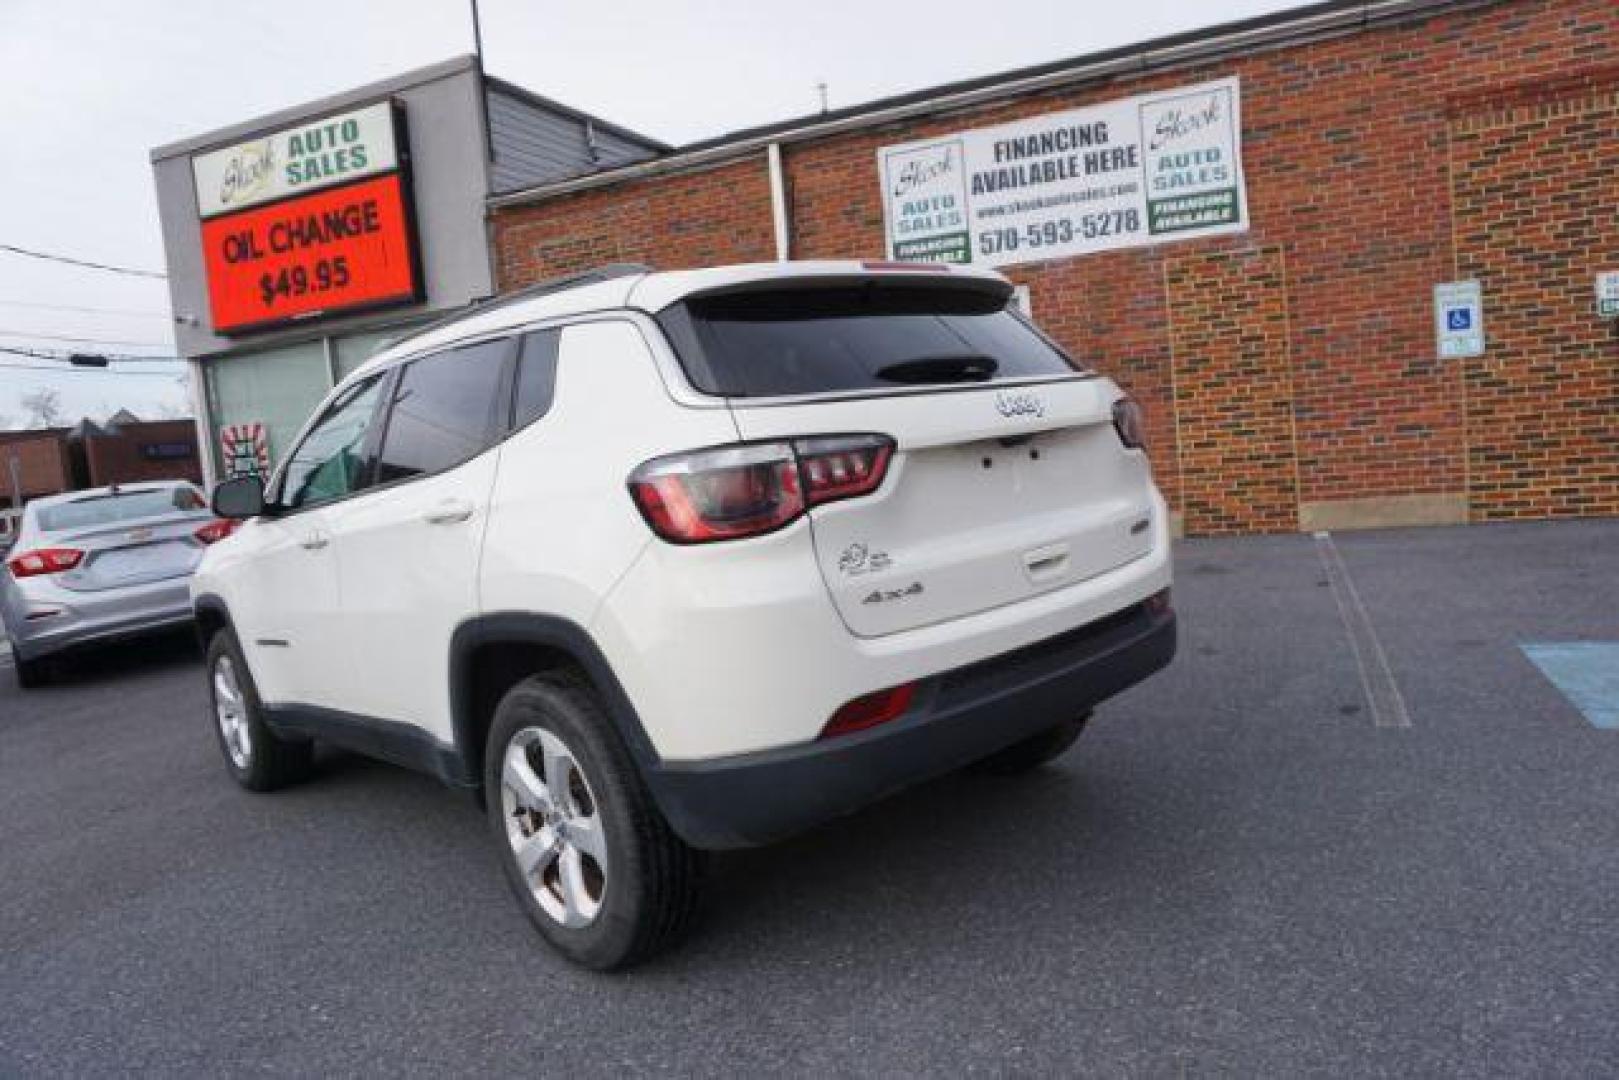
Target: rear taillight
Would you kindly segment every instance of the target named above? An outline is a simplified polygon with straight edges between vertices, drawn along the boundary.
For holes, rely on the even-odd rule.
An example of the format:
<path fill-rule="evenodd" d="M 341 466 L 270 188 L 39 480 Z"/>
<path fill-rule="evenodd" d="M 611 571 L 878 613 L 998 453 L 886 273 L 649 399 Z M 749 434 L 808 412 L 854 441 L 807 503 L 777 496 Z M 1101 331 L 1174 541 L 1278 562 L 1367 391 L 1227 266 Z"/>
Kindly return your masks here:
<path fill-rule="evenodd" d="M 1114 402 L 1112 410 L 1113 424 L 1120 439 L 1125 447 L 1133 449 L 1145 449 L 1145 419 L 1143 410 L 1139 404 L 1129 397 L 1122 397 Z"/>
<path fill-rule="evenodd" d="M 868 729 L 899 718 L 909 709 L 915 696 L 916 684 L 911 683 L 865 695 L 850 701 L 836 711 L 820 733 L 821 739 Z"/>
<path fill-rule="evenodd" d="M 239 523 L 233 519 L 217 519 L 198 528 L 193 535 L 205 545 L 210 545 L 231 535 Z"/>
<path fill-rule="evenodd" d="M 19 579 L 68 571 L 77 567 L 84 557 L 84 551 L 68 548 L 45 548 L 17 555 L 8 560 L 7 565 L 14 577 Z"/>
<path fill-rule="evenodd" d="M 758 536 L 786 526 L 814 506 L 867 494 L 879 488 L 893 451 L 893 441 L 877 434 L 810 438 L 785 442 L 731 446 L 668 456 L 645 463 L 632 473 L 628 482 L 631 495 L 650 527 L 662 538 L 674 543 L 691 544 Z"/>
<path fill-rule="evenodd" d="M 880 486 L 894 447 L 892 440 L 878 434 L 800 439 L 793 444 L 799 463 L 799 469 L 806 501 L 809 507 L 870 493 Z"/>

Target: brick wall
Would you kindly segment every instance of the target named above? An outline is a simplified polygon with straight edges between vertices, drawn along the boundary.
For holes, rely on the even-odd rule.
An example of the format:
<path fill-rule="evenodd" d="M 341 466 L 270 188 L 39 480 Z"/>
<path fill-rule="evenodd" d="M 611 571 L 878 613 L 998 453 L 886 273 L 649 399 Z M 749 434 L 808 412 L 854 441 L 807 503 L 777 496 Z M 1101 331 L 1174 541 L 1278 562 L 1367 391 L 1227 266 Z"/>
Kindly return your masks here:
<path fill-rule="evenodd" d="M 90 487 L 158 480 L 185 479 L 201 484 L 200 461 L 196 451 L 196 428 L 191 420 L 122 423 L 112 434 L 88 437 L 82 441 L 87 474 L 86 484 Z M 190 446 L 190 455 L 183 457 L 151 456 L 147 451 L 148 446 Z"/>
<path fill-rule="evenodd" d="M 1287 530 L 1322 508 L 1396 498 L 1442 497 L 1469 504 L 1472 516 L 1619 513 L 1619 467 L 1613 459 L 1614 383 L 1619 337 L 1594 319 L 1591 278 L 1600 263 L 1616 270 L 1613 94 L 1619 87 L 1619 5 L 1610 0 L 1514 0 L 1454 10 L 1432 18 L 1172 71 L 1054 91 L 784 147 L 794 257 L 880 257 L 884 252 L 876 151 L 881 146 L 1230 75 L 1242 77 L 1245 162 L 1252 226 L 1248 234 L 1010 268 L 1007 275 L 1030 286 L 1035 315 L 1066 346 L 1130 388 L 1146 403 L 1160 482 L 1193 531 Z M 494 213 L 495 237 L 504 288 L 605 260 L 632 258 L 665 268 L 774 256 L 765 158 L 758 154 L 722 168 L 626 183 Z M 1490 357 L 1473 366 L 1434 358 L 1432 286 L 1471 274 L 1485 281 Z M 1265 309 L 1255 358 L 1241 355 L 1248 282 Z M 1229 417 L 1209 446 L 1187 444 L 1202 415 Z M 1216 506 L 1205 498 L 1212 477 L 1240 478 Z M 1204 273 L 1234 312 L 1198 300 Z M 1205 378 L 1194 395 L 1176 388 L 1177 372 Z"/>
<path fill-rule="evenodd" d="M 73 486 L 71 459 L 65 430 L 44 430 L 0 433 L 0 505 L 9 506 L 13 495 L 10 459 L 14 457 L 18 460 L 21 493 L 25 500 L 68 490 Z"/>

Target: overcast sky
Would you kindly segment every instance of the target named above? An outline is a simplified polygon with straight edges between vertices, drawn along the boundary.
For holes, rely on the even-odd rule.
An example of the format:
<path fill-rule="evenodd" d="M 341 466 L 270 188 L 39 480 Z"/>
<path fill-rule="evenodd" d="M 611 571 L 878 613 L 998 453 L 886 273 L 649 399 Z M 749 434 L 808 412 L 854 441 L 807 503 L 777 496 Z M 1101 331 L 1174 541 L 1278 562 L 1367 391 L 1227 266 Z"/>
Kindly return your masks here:
<path fill-rule="evenodd" d="M 0 243 L 159 271 L 163 260 L 149 160 L 150 148 L 472 50 L 468 0 L 286 0 L 254 5 L 198 0 L 0 0 Z M 1277 0 L 1016 0 L 891 3 L 857 0 L 775 3 L 758 0 L 597 0 L 591 3 L 481 0 L 488 71 L 666 142 L 679 143 L 810 112 L 818 106 L 816 82 L 826 81 L 832 107 L 1074 55 L 1292 6 Z M 166 288 L 161 281 L 50 264 L 0 251 L 0 347 L 11 346 L 84 347 L 129 353 L 173 355 Z M 0 352 L 0 429 L 22 420 L 21 396 L 44 385 L 58 388 L 68 420 L 127 407 L 144 417 L 189 407 L 178 365 L 140 365 L 145 374 L 95 373 L 49 365 L 44 375 L 17 368 L 39 364 Z M 112 309 L 115 313 L 60 310 L 56 307 Z"/>

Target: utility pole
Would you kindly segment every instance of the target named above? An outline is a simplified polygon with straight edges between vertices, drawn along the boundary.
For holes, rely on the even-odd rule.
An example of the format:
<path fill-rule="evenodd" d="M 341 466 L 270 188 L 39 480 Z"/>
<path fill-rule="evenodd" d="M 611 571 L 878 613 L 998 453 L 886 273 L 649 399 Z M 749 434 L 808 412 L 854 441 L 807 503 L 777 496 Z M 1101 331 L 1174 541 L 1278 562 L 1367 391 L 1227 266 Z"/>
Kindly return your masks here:
<path fill-rule="evenodd" d="M 9 457 L 8 461 L 11 484 L 13 508 L 20 513 L 23 506 L 20 476 L 20 460 L 14 452 Z"/>
<path fill-rule="evenodd" d="M 469 0 L 470 5 L 474 43 L 474 49 L 477 65 L 480 75 L 484 74 L 483 52 L 479 6 L 478 0 Z"/>

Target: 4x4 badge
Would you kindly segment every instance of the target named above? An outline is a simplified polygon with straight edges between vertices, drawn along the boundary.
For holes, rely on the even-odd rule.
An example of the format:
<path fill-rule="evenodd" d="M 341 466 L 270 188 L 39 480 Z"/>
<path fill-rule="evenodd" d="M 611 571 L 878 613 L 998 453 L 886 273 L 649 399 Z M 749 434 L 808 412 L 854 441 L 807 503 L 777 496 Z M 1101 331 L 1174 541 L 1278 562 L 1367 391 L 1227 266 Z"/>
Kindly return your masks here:
<path fill-rule="evenodd" d="M 995 401 L 997 411 L 1004 417 L 1028 416 L 1041 417 L 1046 416 L 1046 406 L 1044 400 L 1037 394 L 1030 392 L 1001 391 L 997 393 Z"/>
<path fill-rule="evenodd" d="M 867 604 L 882 603 L 904 599 L 922 594 L 924 590 L 923 585 L 918 581 L 904 588 L 892 590 L 876 590 L 864 598 L 862 603 Z"/>

